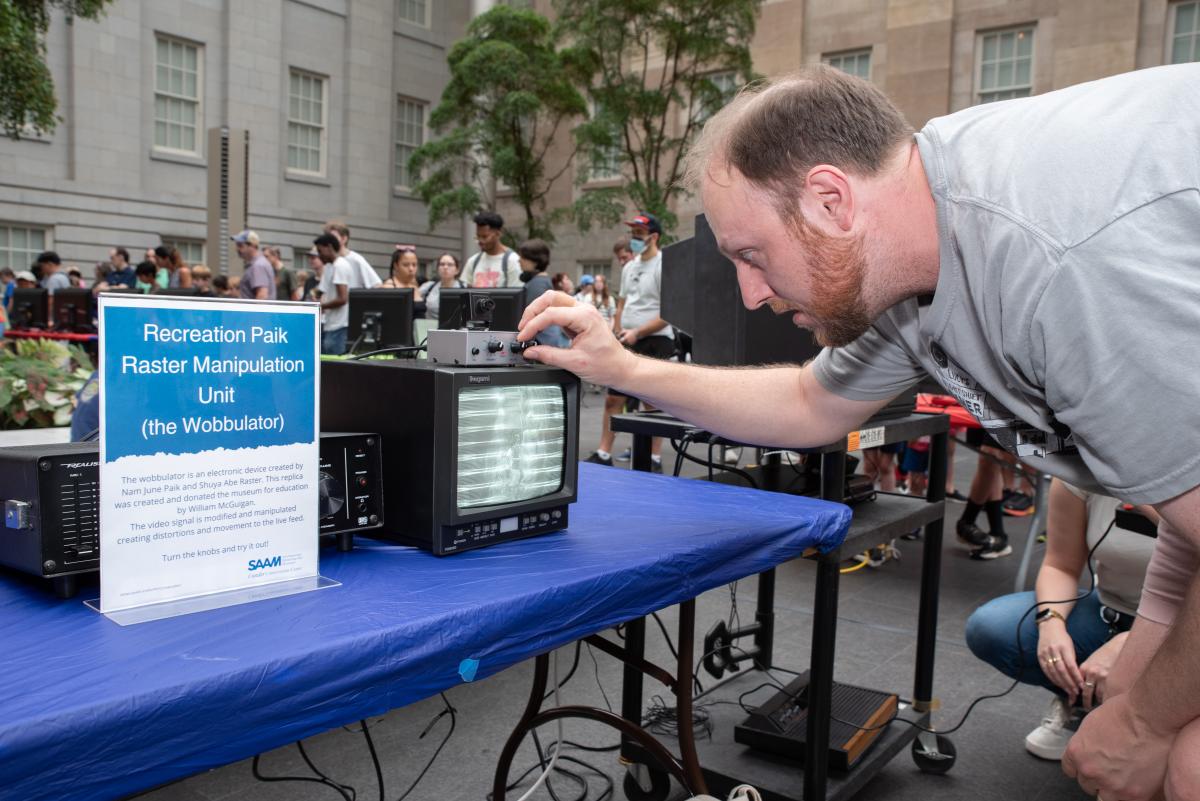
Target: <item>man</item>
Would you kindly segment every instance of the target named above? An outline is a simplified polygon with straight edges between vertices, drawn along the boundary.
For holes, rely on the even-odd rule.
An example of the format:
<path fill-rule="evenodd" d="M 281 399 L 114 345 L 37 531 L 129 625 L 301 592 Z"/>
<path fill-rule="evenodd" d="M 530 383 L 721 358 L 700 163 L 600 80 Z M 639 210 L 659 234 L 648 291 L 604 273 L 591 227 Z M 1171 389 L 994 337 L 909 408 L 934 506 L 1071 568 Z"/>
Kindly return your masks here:
<path fill-rule="evenodd" d="M 130 262 L 130 257 L 126 248 L 120 246 L 110 249 L 109 260 L 113 268 L 106 280 L 109 287 L 124 286 L 134 288 L 136 281 L 135 272 Z"/>
<path fill-rule="evenodd" d="M 482 212 L 475 215 L 476 237 L 480 251 L 467 260 L 460 279 L 467 287 L 482 288 L 507 287 L 520 287 L 520 262 L 516 254 L 502 244 L 501 239 L 504 224 L 502 216 L 494 212 Z"/>
<path fill-rule="evenodd" d="M 643 213 L 626 222 L 631 231 L 630 246 L 635 256 L 622 267 L 620 291 L 612 329 L 620 343 L 634 352 L 651 358 L 665 360 L 674 355 L 675 347 L 673 330 L 660 315 L 662 267 L 662 256 L 659 246 L 662 231 L 660 222 L 652 215 Z M 615 437 L 611 427 L 611 416 L 624 408 L 628 395 L 610 384 L 602 420 L 602 435 L 598 450 L 588 458 L 589 462 L 612 465 L 612 451 Z M 651 455 L 653 471 L 662 471 L 661 453 L 662 439 L 652 438 Z"/>
<path fill-rule="evenodd" d="M 334 221 L 326 224 L 323 229 L 325 234 L 331 234 L 337 238 L 340 244 L 338 256 L 346 260 L 351 268 L 351 288 L 364 288 L 369 289 L 377 287 L 382 283 L 382 279 L 363 256 L 349 248 L 350 230 L 344 223 Z"/>
<path fill-rule="evenodd" d="M 519 338 L 530 339 L 545 325 L 559 324 L 575 336 L 571 349 L 532 348 L 525 356 L 574 370 L 591 382 L 617 386 L 698 425 L 737 440 L 797 448 L 836 440 L 858 426 L 927 371 L 972 412 L 998 444 L 1042 471 L 1134 503 L 1151 503 L 1163 518 L 1136 622 L 1110 677 L 1090 690 L 1104 701 L 1085 720 L 1064 756 L 1064 770 L 1105 801 L 1191 800 L 1200 792 L 1200 582 L 1196 581 L 1200 525 L 1200 429 L 1191 417 L 1200 389 L 1200 371 L 1188 368 L 1199 349 L 1200 166 L 1191 144 L 1200 139 L 1200 64 L 1141 70 L 1039 96 L 972 108 L 932 121 L 915 137 L 896 108 L 872 84 L 823 67 L 740 96 L 708 122 L 692 152 L 691 175 L 699 179 L 702 201 L 721 250 L 735 263 L 744 304 L 787 313 L 829 347 L 805 368 L 713 369 L 638 358 L 618 347 L 596 311 L 549 293 L 525 312 Z"/>
<path fill-rule="evenodd" d="M 336 236 L 328 233 L 314 239 L 314 245 L 324 266 L 318 289 L 323 316 L 322 353 L 340 355 L 346 353 L 347 332 L 349 320 L 349 290 L 352 277 L 352 268 L 346 259 L 338 255 L 340 244 Z"/>
<path fill-rule="evenodd" d="M 40 268 L 41 274 L 40 286 L 48 290 L 50 297 L 59 289 L 66 289 L 71 287 L 69 278 L 62 270 L 62 261 L 55 251 L 44 251 L 37 257 L 36 264 Z"/>
<path fill-rule="evenodd" d="M 274 272 L 276 285 L 276 299 L 295 300 L 297 286 L 295 272 L 284 264 L 279 249 L 269 245 L 263 251 L 265 257 L 272 267 Z"/>
<path fill-rule="evenodd" d="M 613 247 L 613 253 L 618 262 L 618 266 L 622 267 L 632 259 L 634 255 L 630 247 L 630 241 L 628 237 L 623 237 L 616 242 Z"/>
<path fill-rule="evenodd" d="M 244 230 L 231 238 L 234 243 L 238 254 L 245 264 L 245 271 L 239 283 L 239 297 L 245 299 L 272 300 L 276 298 L 276 286 L 274 269 L 268 261 L 259 251 L 259 238 L 256 232 L 249 230 Z"/>

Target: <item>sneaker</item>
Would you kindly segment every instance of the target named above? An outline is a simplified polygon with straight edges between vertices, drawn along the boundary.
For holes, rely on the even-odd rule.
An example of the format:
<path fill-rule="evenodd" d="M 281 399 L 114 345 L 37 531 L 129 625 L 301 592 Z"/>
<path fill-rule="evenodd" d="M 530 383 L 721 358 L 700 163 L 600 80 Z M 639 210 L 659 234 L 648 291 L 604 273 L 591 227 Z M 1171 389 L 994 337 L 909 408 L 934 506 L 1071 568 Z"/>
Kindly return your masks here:
<path fill-rule="evenodd" d="M 978 549 L 987 546 L 990 540 L 990 536 L 976 525 L 959 519 L 956 525 L 956 534 L 958 541 L 972 550 Z"/>
<path fill-rule="evenodd" d="M 955 489 L 945 494 L 945 500 L 952 500 L 961 502 L 965 502 L 969 499 L 955 488 Z"/>
<path fill-rule="evenodd" d="M 1055 695 L 1040 725 L 1027 735 L 1025 742 L 1026 750 L 1039 758 L 1055 761 L 1060 761 L 1082 717 L 1081 711 L 1067 707 L 1066 701 Z"/>
<path fill-rule="evenodd" d="M 1035 510 L 1032 497 L 1024 493 L 1017 492 L 1003 502 L 1002 506 L 1004 514 L 1017 517 L 1022 517 L 1032 515 Z"/>
<path fill-rule="evenodd" d="M 916 541 L 922 539 L 922 531 L 918 528 L 906 533 L 900 535 L 900 539 L 908 541 Z"/>
<path fill-rule="evenodd" d="M 976 560 L 991 560 L 1010 555 L 1012 552 L 1012 548 L 1008 541 L 1007 536 L 1003 535 L 999 537 L 988 535 L 989 543 L 984 546 L 971 551 L 970 558 Z"/>
<path fill-rule="evenodd" d="M 591 463 L 599 464 L 607 466 L 613 466 L 613 459 L 610 457 L 602 457 L 598 452 L 594 452 L 584 461 Z"/>
<path fill-rule="evenodd" d="M 659 474 L 663 474 L 663 465 L 661 460 L 657 461 L 652 460 L 651 463 L 650 472 Z"/>
<path fill-rule="evenodd" d="M 614 455 L 615 461 L 622 462 L 626 462 L 631 460 L 632 456 L 632 449 L 627 449 L 622 452 L 618 454 Z"/>
<path fill-rule="evenodd" d="M 724 464 L 735 466 L 739 463 L 742 455 L 742 447 L 728 447 L 724 449 L 723 460 Z"/>

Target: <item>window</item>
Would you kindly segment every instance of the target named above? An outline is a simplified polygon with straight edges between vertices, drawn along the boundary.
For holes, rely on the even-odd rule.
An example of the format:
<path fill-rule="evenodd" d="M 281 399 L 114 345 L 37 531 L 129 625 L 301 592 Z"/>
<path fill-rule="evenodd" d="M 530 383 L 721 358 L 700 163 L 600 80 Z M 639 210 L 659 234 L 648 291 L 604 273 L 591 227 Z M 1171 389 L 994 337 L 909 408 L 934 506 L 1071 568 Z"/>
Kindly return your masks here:
<path fill-rule="evenodd" d="M 611 261 L 584 261 L 579 263 L 579 275 L 604 276 L 609 288 L 610 295 L 615 295 L 616 289 L 612 284 L 612 273 L 613 269 Z"/>
<path fill-rule="evenodd" d="M 181 239 L 164 239 L 162 243 L 166 246 L 175 248 L 179 253 L 184 262 L 189 265 L 204 264 L 204 244 L 202 241 Z"/>
<path fill-rule="evenodd" d="M 979 55 L 977 78 L 977 102 L 984 103 L 1030 96 L 1032 88 L 1033 26 L 1027 26 L 1016 29 L 985 33 L 980 36 L 977 51 Z"/>
<path fill-rule="evenodd" d="M 622 148 L 614 140 L 613 144 L 595 148 L 592 152 L 588 172 L 588 181 L 601 181 L 617 179 L 621 177 L 621 166 Z M 598 103 L 593 102 L 593 119 L 601 116 L 604 107 Z M 610 134 L 616 139 L 621 135 L 620 129 L 614 126 Z"/>
<path fill-rule="evenodd" d="M 710 74 L 704 77 L 710 82 L 717 93 L 717 97 L 707 98 L 695 112 L 697 123 L 701 125 L 718 111 L 734 96 L 741 86 L 734 71 L 725 71 Z"/>
<path fill-rule="evenodd" d="M 424 27 L 429 27 L 428 13 L 429 9 L 429 5 L 427 0 L 398 0 L 398 16 L 403 21 Z"/>
<path fill-rule="evenodd" d="M 46 229 L 0 223 L 0 267 L 9 267 L 15 271 L 28 270 L 38 255 L 46 249 Z"/>
<path fill-rule="evenodd" d="M 158 35 L 156 39 L 154 113 L 154 145 L 156 149 L 199 155 L 200 143 L 202 67 L 200 46 Z"/>
<path fill-rule="evenodd" d="M 1186 63 L 1200 60 L 1200 2 L 1182 2 L 1176 4 L 1173 9 L 1172 30 L 1169 63 Z"/>
<path fill-rule="evenodd" d="M 823 62 L 828 65 L 849 74 L 870 81 L 871 48 L 861 50 L 851 51 L 824 56 Z"/>
<path fill-rule="evenodd" d="M 415 150 L 423 144 L 425 132 L 425 104 L 398 97 L 395 125 L 394 146 L 394 186 L 398 189 L 410 189 L 420 177 L 409 174 L 408 162 Z"/>
<path fill-rule="evenodd" d="M 312 175 L 325 175 L 325 115 L 326 111 L 324 78 L 293 69 L 289 74 L 289 90 L 287 148 L 287 166 L 290 171 Z"/>

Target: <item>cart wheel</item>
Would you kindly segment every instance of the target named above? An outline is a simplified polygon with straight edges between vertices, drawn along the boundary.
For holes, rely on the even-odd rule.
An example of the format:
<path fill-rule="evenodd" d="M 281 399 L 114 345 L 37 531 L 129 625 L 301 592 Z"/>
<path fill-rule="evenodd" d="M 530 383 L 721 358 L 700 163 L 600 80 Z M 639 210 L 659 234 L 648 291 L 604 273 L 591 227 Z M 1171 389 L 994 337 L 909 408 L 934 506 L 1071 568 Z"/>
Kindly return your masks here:
<path fill-rule="evenodd" d="M 624 778 L 623 788 L 627 801 L 665 801 L 669 794 L 671 784 L 669 774 L 655 767 L 647 765 L 643 766 L 648 774 L 651 786 L 650 791 L 644 790 L 632 773 L 627 772 Z"/>
<path fill-rule="evenodd" d="M 952 768 L 956 760 L 956 750 L 952 742 L 949 738 L 939 734 L 936 738 L 936 750 L 928 750 L 926 743 L 921 742 L 925 735 L 913 741 L 911 750 L 914 761 L 918 767 L 923 773 L 936 774 L 944 774 Z"/>

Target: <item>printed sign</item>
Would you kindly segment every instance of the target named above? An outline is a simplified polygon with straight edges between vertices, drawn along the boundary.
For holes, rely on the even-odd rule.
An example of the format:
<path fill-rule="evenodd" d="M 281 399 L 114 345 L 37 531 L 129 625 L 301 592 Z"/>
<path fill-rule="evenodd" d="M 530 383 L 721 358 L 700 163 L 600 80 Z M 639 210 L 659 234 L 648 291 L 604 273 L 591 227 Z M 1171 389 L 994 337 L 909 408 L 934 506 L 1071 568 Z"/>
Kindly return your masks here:
<path fill-rule="evenodd" d="M 319 314 L 315 305 L 145 297 L 100 296 L 100 534 L 101 612 L 109 612 L 318 575 L 318 494 Z"/>
<path fill-rule="evenodd" d="M 884 444 L 885 436 L 885 427 L 877 427 L 873 428 L 850 432 L 847 438 L 847 451 L 855 451 L 866 448 L 877 447 Z"/>

